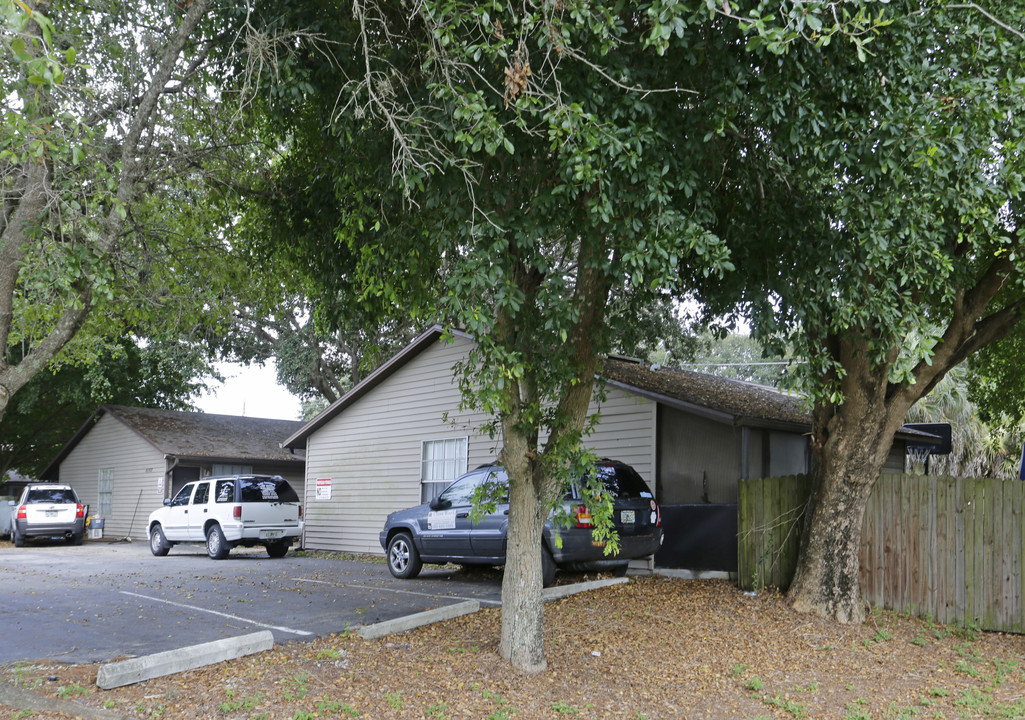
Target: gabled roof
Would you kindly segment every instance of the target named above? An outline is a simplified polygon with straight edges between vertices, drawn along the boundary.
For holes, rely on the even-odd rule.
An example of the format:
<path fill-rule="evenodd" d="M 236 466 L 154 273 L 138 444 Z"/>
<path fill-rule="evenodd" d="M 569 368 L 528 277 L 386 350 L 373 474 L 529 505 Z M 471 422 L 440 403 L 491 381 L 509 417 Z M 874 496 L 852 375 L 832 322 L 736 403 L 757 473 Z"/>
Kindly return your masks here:
<path fill-rule="evenodd" d="M 446 334 L 456 337 L 468 338 L 467 334 L 458 330 L 446 329 L 440 325 L 434 325 L 414 340 L 371 374 L 283 442 L 281 447 L 294 449 L 305 447 L 305 441 L 310 435 L 419 355 Z"/>
<path fill-rule="evenodd" d="M 644 364 L 640 361 L 613 356 L 607 359 L 601 375 L 609 384 L 622 387 L 634 393 L 676 408 L 730 424 L 760 426 L 802 428 L 810 427 L 812 420 L 811 412 L 804 407 L 802 395 L 787 394 L 771 387 L 689 371 Z"/>
<path fill-rule="evenodd" d="M 301 421 L 293 421 L 110 405 L 103 405 L 82 426 L 44 470 L 41 476 L 45 478 L 58 473 L 60 464 L 103 415 L 109 415 L 129 428 L 165 456 L 195 459 L 204 459 L 243 463 L 255 461 L 302 464 L 303 460 L 280 447 L 281 440 L 303 426 Z"/>

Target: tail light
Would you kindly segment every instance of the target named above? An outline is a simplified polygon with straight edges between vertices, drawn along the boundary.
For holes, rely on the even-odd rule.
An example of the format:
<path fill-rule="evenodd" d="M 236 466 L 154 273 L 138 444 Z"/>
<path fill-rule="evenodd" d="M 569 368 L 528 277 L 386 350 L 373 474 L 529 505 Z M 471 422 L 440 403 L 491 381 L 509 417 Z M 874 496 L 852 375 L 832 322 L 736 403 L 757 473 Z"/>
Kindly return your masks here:
<path fill-rule="evenodd" d="M 298 517 L 301 521 L 303 518 L 303 510 L 301 505 L 299 505 L 298 508 Z"/>
<path fill-rule="evenodd" d="M 591 528 L 593 525 L 593 519 L 586 506 L 584 505 L 579 505 L 574 509 L 575 523 L 575 528 Z"/>
<path fill-rule="evenodd" d="M 655 522 L 656 527 L 660 527 L 661 525 L 661 510 L 659 505 L 656 505 L 656 511 L 657 515 L 656 520 L 656 524 Z"/>
<path fill-rule="evenodd" d="M 241 505 L 235 505 L 232 511 L 232 515 L 233 519 L 237 520 L 241 520 L 242 516 L 242 509 Z"/>
<path fill-rule="evenodd" d="M 16 519 L 23 519 L 21 520 L 27 519 L 26 510 L 26 505 L 20 505 L 17 511 Z"/>
<path fill-rule="evenodd" d="M 76 508 L 76 518 L 80 518 L 84 517 L 85 511 L 83 505 L 79 504 L 78 504 Z"/>

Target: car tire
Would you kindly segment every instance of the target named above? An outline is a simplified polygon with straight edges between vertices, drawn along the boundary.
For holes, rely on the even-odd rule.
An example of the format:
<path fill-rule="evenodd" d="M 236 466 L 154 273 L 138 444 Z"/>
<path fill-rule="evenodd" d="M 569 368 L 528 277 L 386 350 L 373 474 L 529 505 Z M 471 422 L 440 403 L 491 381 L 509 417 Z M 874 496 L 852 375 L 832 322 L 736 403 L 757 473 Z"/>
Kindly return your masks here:
<path fill-rule="evenodd" d="M 206 541 L 207 553 L 211 559 L 219 560 L 227 557 L 232 547 L 225 538 L 218 524 L 214 524 L 207 530 Z"/>
<path fill-rule="evenodd" d="M 547 547 L 542 546 L 542 586 L 546 588 L 552 584 L 556 575 L 557 567 L 551 554 Z"/>
<path fill-rule="evenodd" d="M 621 578 L 626 576 L 630 564 L 622 564 L 614 567 L 611 571 L 613 576 L 617 578 Z"/>
<path fill-rule="evenodd" d="M 269 557 L 274 558 L 279 558 L 284 557 L 287 552 L 289 547 L 289 543 L 285 541 L 278 541 L 280 542 L 269 543 L 265 545 L 265 547 Z"/>
<path fill-rule="evenodd" d="M 16 529 L 12 530 L 13 540 L 15 547 L 24 547 L 25 540 L 23 535 L 20 535 Z"/>
<path fill-rule="evenodd" d="M 76 546 L 80 546 L 84 544 L 85 535 L 84 532 L 77 534 L 73 534 L 71 539 L 71 543 Z"/>
<path fill-rule="evenodd" d="M 152 554 L 159 557 L 166 556 L 170 550 L 170 545 L 167 541 L 160 525 L 154 525 L 150 533 L 150 549 Z"/>
<path fill-rule="evenodd" d="M 387 562 L 389 570 L 394 577 L 401 579 L 411 579 L 418 576 L 422 568 L 422 563 L 411 536 L 404 531 L 395 535 L 388 543 Z"/>

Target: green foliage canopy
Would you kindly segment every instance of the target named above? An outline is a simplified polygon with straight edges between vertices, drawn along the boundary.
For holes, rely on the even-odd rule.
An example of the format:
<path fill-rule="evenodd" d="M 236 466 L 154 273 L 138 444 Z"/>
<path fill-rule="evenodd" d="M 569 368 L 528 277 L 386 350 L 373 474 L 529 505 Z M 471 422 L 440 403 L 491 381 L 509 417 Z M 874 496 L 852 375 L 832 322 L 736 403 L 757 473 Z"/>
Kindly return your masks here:
<path fill-rule="evenodd" d="M 207 0 L 186 3 L 114 2 L 88 7 L 74 0 L 41 3 L 0 0 L 0 343 L 0 416 L 11 396 L 51 363 L 90 363 L 103 355 L 107 342 L 131 334 L 198 337 L 197 327 L 222 322 L 231 308 L 230 289 L 244 283 L 247 268 L 227 259 L 232 221 L 247 173 L 268 151 L 259 141 L 258 126 L 236 122 L 244 118 L 244 74 L 233 75 L 225 61 L 238 37 L 223 35 L 226 26 Z"/>

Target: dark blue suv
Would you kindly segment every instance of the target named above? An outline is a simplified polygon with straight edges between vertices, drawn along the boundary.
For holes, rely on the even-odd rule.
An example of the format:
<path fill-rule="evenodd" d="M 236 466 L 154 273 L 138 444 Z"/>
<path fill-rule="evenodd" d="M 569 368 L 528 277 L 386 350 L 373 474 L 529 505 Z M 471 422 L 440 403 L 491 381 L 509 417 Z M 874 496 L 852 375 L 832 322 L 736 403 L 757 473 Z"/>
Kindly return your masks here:
<path fill-rule="evenodd" d="M 504 565 L 509 514 L 508 496 L 478 523 L 471 521 L 472 499 L 478 487 L 485 483 L 495 483 L 499 496 L 509 483 L 503 467 L 488 464 L 464 474 L 429 503 L 390 514 L 380 535 L 381 545 L 386 551 L 389 570 L 396 578 L 415 578 L 425 563 L 447 563 L 491 565 Z M 618 532 L 620 549 L 616 555 L 605 555 L 604 545 L 592 537 L 592 519 L 581 498 L 579 488 L 575 483 L 563 501 L 564 514 L 570 519 L 568 527 L 549 519 L 543 529 L 543 585 L 552 583 L 557 568 L 576 570 L 611 570 L 624 574 L 630 559 L 650 556 L 658 550 L 663 540 L 660 510 L 648 485 L 631 466 L 616 461 L 604 460 L 597 464 L 596 472 L 613 498 L 615 528 Z"/>

